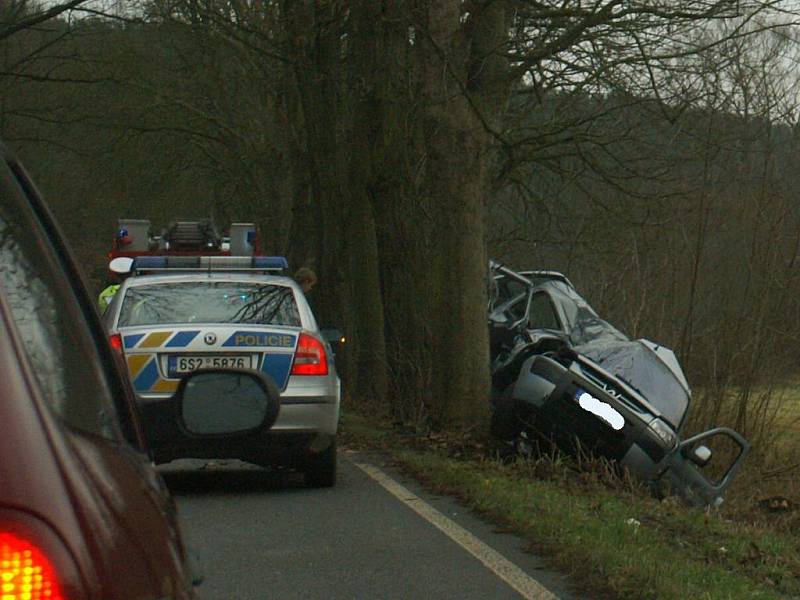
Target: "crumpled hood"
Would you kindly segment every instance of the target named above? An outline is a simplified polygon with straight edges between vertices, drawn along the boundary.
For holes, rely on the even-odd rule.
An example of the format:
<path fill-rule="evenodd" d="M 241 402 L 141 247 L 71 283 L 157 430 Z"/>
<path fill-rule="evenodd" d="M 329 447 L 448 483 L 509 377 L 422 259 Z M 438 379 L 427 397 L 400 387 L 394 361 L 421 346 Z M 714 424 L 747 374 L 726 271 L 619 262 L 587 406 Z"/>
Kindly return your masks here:
<path fill-rule="evenodd" d="M 674 353 L 669 349 L 644 339 L 625 341 L 617 339 L 603 338 L 574 347 L 575 351 L 593 361 L 610 373 L 624 381 L 639 392 L 677 430 L 687 410 L 691 393 L 686 379 Z"/>

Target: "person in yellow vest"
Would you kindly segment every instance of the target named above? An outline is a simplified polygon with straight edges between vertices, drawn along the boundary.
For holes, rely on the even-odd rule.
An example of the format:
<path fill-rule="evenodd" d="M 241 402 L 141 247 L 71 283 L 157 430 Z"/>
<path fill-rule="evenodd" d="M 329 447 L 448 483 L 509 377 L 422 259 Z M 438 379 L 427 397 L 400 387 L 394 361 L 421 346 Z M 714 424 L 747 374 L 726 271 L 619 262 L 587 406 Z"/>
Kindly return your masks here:
<path fill-rule="evenodd" d="M 109 278 L 106 283 L 106 286 L 98 296 L 98 304 L 101 314 L 105 312 L 110 304 L 119 288 L 122 281 L 129 275 L 133 260 L 127 257 L 118 257 L 109 262 Z"/>
<path fill-rule="evenodd" d="M 120 283 L 112 283 L 106 286 L 99 295 L 98 300 L 98 304 L 101 314 L 105 312 L 110 304 L 114 296 L 120 287 Z"/>

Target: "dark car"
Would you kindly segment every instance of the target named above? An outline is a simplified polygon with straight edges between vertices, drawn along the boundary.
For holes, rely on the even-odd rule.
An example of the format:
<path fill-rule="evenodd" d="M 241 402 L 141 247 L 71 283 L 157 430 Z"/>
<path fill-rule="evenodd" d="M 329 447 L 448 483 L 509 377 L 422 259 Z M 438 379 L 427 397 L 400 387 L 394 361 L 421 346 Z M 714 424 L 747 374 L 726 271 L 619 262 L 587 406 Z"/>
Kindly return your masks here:
<path fill-rule="evenodd" d="M 153 465 L 140 430 L 132 393 L 120 357 L 111 349 L 95 309 L 53 219 L 18 161 L 0 144 L 0 580 L 3 599 L 194 599 L 193 579 L 176 521 L 175 505 Z M 266 403 L 257 376 L 249 373 L 199 373 L 192 377 L 225 378 L 226 386 L 246 388 L 255 405 Z M 202 436 L 205 422 L 186 407 L 203 409 L 206 404 L 190 378 L 183 381 L 177 393 L 186 400 L 183 417 Z M 252 428 L 255 416 L 230 426 Z M 224 424 L 209 433 L 226 434 Z"/>
<path fill-rule="evenodd" d="M 648 482 L 668 481 L 674 490 L 696 505 L 720 505 L 724 490 L 730 483 L 750 446 L 737 432 L 720 427 L 682 441 L 680 435 L 690 405 L 691 391 L 673 351 L 645 339 L 633 340 L 599 317 L 564 276 L 545 277 L 536 282 L 495 262 L 489 265 L 495 281 L 514 281 L 504 287 L 512 293 L 496 288 L 489 314 L 493 390 L 493 433 L 523 452 L 531 450 L 542 438 L 572 452 L 577 446 L 610 459 Z M 720 436 L 728 438 L 738 450 L 721 469 L 715 463 L 716 480 L 702 473 L 711 463 L 711 450 L 700 443 Z"/>

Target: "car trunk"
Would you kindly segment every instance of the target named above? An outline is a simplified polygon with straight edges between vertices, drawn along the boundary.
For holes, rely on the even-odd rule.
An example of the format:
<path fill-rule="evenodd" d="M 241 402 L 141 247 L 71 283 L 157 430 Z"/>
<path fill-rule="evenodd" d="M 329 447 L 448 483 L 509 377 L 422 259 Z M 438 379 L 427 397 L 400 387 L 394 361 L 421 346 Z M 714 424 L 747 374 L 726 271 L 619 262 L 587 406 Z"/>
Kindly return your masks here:
<path fill-rule="evenodd" d="M 130 327 L 119 329 L 123 342 L 123 350 L 133 386 L 138 396 L 174 394 L 182 377 L 191 371 L 201 368 L 244 368 L 262 371 L 271 377 L 282 392 L 288 382 L 300 328 L 236 324 L 237 325 L 167 326 Z"/>

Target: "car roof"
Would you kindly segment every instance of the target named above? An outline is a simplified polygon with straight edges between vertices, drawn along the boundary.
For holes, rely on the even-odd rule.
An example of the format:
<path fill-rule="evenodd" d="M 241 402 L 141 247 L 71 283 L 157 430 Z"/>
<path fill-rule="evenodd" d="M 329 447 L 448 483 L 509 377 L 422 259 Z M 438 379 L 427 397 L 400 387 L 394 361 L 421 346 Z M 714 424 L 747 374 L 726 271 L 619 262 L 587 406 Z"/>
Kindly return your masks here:
<path fill-rule="evenodd" d="M 574 287 L 570 280 L 561 272 L 553 270 L 523 270 L 518 272 L 519 274 L 530 279 L 539 279 L 560 281 L 574 288 Z M 534 281 L 534 286 L 538 283 Z"/>
<path fill-rule="evenodd" d="M 125 279 L 124 284 L 128 287 L 142 285 L 159 284 L 179 282 L 226 281 L 268 284 L 288 286 L 300 290 L 299 286 L 290 276 L 266 275 L 262 273 L 199 271 L 191 271 L 189 272 L 133 275 Z"/>
<path fill-rule="evenodd" d="M 489 265 L 492 272 L 492 277 L 496 280 L 500 280 L 506 278 L 511 278 L 516 280 L 520 283 L 529 283 L 536 287 L 541 281 L 554 280 L 561 281 L 567 285 L 574 288 L 572 282 L 560 271 L 544 269 L 530 269 L 516 270 L 494 260 L 490 260 Z"/>

